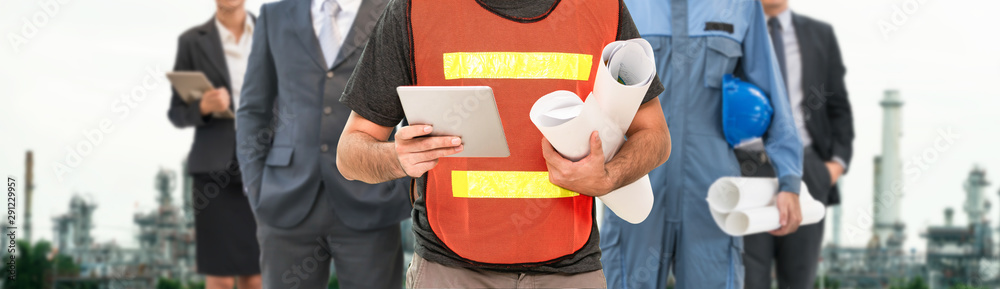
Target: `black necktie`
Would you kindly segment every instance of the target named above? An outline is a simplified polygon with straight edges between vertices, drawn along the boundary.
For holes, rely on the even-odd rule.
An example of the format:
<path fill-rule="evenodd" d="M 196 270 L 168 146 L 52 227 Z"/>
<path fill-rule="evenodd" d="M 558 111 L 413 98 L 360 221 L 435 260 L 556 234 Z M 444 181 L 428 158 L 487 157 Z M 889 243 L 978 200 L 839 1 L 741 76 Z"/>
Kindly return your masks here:
<path fill-rule="evenodd" d="M 774 49 L 778 62 L 782 77 L 787 86 L 787 78 L 785 54 L 784 48 L 784 44 L 782 34 L 782 27 L 780 22 L 776 17 L 772 17 L 767 22 L 769 29 L 769 33 L 771 37 L 772 45 Z"/>

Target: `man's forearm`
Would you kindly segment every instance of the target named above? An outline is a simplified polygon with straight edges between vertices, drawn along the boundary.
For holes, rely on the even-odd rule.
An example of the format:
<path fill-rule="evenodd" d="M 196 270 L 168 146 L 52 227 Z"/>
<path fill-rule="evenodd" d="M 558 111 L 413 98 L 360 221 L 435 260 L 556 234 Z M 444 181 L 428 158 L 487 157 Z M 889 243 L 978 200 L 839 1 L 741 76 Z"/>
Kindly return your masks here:
<path fill-rule="evenodd" d="M 363 132 L 352 132 L 344 135 L 338 145 L 337 164 L 345 178 L 373 184 L 393 180 L 407 176 L 401 167 L 395 149 L 395 143 L 386 141 L 381 141 Z"/>
<path fill-rule="evenodd" d="M 660 165 L 662 165 L 669 157 L 671 147 L 669 133 L 664 130 L 653 128 L 648 128 L 636 132 L 629 136 L 627 140 L 617 154 L 606 165 L 606 169 L 612 182 L 612 191 L 632 183 L 641 178 Z"/>

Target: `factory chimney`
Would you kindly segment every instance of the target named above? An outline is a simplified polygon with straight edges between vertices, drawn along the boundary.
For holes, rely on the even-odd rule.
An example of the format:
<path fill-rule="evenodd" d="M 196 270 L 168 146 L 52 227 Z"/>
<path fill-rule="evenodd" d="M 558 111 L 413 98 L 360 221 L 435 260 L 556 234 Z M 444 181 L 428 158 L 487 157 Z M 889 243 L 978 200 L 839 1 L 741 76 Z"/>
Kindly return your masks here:
<path fill-rule="evenodd" d="M 953 226 L 953 220 L 954 210 L 950 207 L 949 207 L 944 210 L 945 222 L 946 226 L 949 227 Z"/>
<path fill-rule="evenodd" d="M 32 198 L 34 185 L 33 182 L 33 154 L 30 150 L 26 152 L 25 169 L 25 219 L 24 224 L 25 240 L 30 242 L 31 238 L 32 226 L 31 219 L 32 221 Z"/>
<path fill-rule="evenodd" d="M 903 104 L 898 90 L 886 90 L 884 98 L 880 103 L 883 109 L 883 123 L 882 150 L 881 155 L 875 157 L 875 187 L 873 207 L 874 217 L 873 239 L 881 248 L 894 247 L 902 244 L 904 236 L 902 232 L 904 226 L 900 219 L 900 209 L 903 183 L 902 176 L 902 162 L 900 154 L 900 139 L 902 135 L 901 124 L 901 108 Z"/>

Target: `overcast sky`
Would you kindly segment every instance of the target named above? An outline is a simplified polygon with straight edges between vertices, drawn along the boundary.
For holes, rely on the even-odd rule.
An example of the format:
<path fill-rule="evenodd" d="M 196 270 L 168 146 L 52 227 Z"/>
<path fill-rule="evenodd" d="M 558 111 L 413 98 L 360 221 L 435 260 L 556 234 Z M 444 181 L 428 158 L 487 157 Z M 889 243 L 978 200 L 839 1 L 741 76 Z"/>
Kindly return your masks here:
<path fill-rule="evenodd" d="M 100 242 L 113 240 L 128 246 L 135 245 L 133 215 L 155 208 L 154 176 L 161 167 L 178 171 L 192 140 L 193 130 L 176 130 L 166 118 L 170 89 L 163 73 L 172 69 L 178 34 L 213 17 L 214 0 L 135 1 L 121 0 L 62 1 L 57 11 L 38 4 L 56 0 L 32 1 L 0 0 L 0 92 L 0 175 L 13 175 L 23 183 L 24 151 L 35 151 L 34 238 L 52 238 L 52 217 L 65 213 L 72 193 L 88 195 L 100 204 L 95 214 L 95 238 Z M 854 109 L 857 136 L 851 174 L 844 178 L 842 241 L 849 245 L 864 245 L 870 237 L 870 223 L 865 219 L 872 211 L 872 158 L 881 151 L 882 113 L 878 104 L 886 88 L 899 89 L 905 103 L 903 110 L 902 158 L 910 162 L 915 156 L 928 163 L 918 177 L 909 179 L 902 201 L 902 218 L 907 224 L 907 248 L 925 249 L 919 234 L 926 226 L 943 223 L 942 211 L 948 206 L 956 208 L 956 223 L 965 224 L 963 182 L 975 163 L 985 168 L 989 179 L 1000 180 L 1000 155 L 997 151 L 1000 100 L 998 90 L 1000 57 L 992 13 L 1000 10 L 1000 2 L 964 0 L 845 0 L 839 1 L 791 0 L 792 10 L 834 24 L 848 70 L 847 83 Z M 102 120 L 113 128 L 77 165 L 67 164 L 67 155 L 87 139 L 85 131 L 100 131 Z M 995 226 L 1000 216 L 997 185 L 990 185 L 985 195 L 994 205 L 988 215 Z M 934 147 L 940 132 L 949 130 L 960 136 L 949 145 Z M 135 93 L 143 100 L 123 104 L 121 96 Z M 247 9 L 255 13 L 263 1 L 247 1 Z M 55 169 L 64 163 L 69 169 L 60 175 Z M 26 21 L 36 23 L 34 30 L 24 28 Z M 900 10 L 893 20 L 894 6 Z M 178 203 L 181 192 L 173 192 Z"/>

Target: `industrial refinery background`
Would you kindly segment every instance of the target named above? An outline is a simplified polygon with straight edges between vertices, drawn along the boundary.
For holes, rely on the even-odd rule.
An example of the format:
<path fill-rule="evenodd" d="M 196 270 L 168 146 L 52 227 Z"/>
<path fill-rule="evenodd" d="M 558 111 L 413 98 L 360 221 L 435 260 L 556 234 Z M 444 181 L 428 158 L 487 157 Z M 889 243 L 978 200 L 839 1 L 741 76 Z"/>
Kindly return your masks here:
<path fill-rule="evenodd" d="M 100 288 L 154 288 L 159 280 L 176 280 L 182 285 L 196 284 L 203 279 L 197 272 L 195 266 L 195 247 L 194 224 L 195 204 L 192 197 L 192 179 L 186 171 L 180 173 L 162 168 L 151 180 L 152 188 L 157 192 L 156 199 L 157 207 L 147 212 L 134 213 L 133 221 L 138 233 L 134 236 L 140 246 L 126 248 L 113 241 L 96 241 L 92 234 L 95 224 L 93 216 L 99 204 L 88 195 L 74 194 L 70 201 L 64 214 L 51 218 L 54 224 L 51 254 L 69 257 L 78 267 L 78 274 L 60 274 L 54 271 L 46 276 L 55 289 L 60 284 L 69 284 L 69 288 L 92 288 L 71 286 L 80 283 L 92 284 Z M 24 223 L 20 227 L 21 240 L 31 240 L 32 227 L 31 216 L 31 202 L 36 197 L 33 192 L 33 155 L 30 150 L 25 157 L 24 197 L 26 206 Z M 402 224 L 404 254 L 406 263 L 412 258 L 414 239 L 409 219 Z M 7 224 L 0 224 L 0 232 L 7 232 Z M 174 199 L 176 189 L 181 191 L 179 200 Z M 4 279 L 0 277 L 0 288 L 4 288 Z M 4 254 L 0 254 L 1 260 L 9 258 Z M 180 167 L 188 167 L 182 163 Z"/>
<path fill-rule="evenodd" d="M 831 208 L 826 221 L 832 223 L 833 239 L 824 246 L 820 273 L 820 286 L 827 282 L 834 283 L 841 288 L 882 288 L 897 281 L 919 278 L 927 283 L 930 288 L 951 288 L 955 285 L 966 285 L 975 288 L 1000 288 L 1000 260 L 995 249 L 994 234 L 999 231 L 991 227 L 987 214 L 992 205 L 985 197 L 989 184 L 986 171 L 978 166 L 972 168 L 963 184 L 956 184 L 955 192 L 940 192 L 941 197 L 958 198 L 960 189 L 964 191 L 965 203 L 961 209 L 967 214 L 968 224 L 957 224 L 953 221 L 956 210 L 950 207 L 940 208 L 946 222 L 921 228 L 908 227 L 901 217 L 902 205 L 907 185 L 911 183 L 904 179 L 904 163 L 900 153 L 900 140 L 903 135 L 901 117 L 904 103 L 898 90 L 888 90 L 880 103 L 883 111 L 881 154 L 873 158 L 873 192 L 871 225 L 872 235 L 866 246 L 854 247 L 841 245 L 843 214 L 841 205 Z M 906 230 L 920 230 L 920 237 L 926 239 L 926 248 L 905 248 Z"/>
<path fill-rule="evenodd" d="M 830 207 L 826 221 L 828 234 L 832 234 L 824 246 L 817 288 L 887 288 L 904 280 L 919 278 L 931 288 L 951 288 L 955 285 L 977 286 L 971 288 L 1000 288 L 1000 251 L 995 237 L 1000 229 L 990 222 L 991 203 L 987 199 L 990 177 L 985 169 L 973 164 L 964 183 L 956 183 L 954 191 L 940 193 L 941 197 L 956 198 L 964 196 L 965 202 L 961 208 L 941 207 L 936 213 L 943 214 L 945 223 L 910 227 L 901 217 L 908 181 L 904 175 L 904 161 L 900 153 L 900 140 L 903 135 L 902 117 L 904 102 L 898 90 L 886 90 L 880 103 L 883 117 L 882 124 L 881 153 L 873 158 L 872 215 L 860 224 L 870 230 L 871 239 L 863 246 L 844 245 L 842 238 L 844 215 L 842 206 Z M 150 180 L 150 188 L 156 192 L 155 199 L 156 207 L 133 215 L 135 246 L 124 247 L 114 240 L 96 240 L 91 232 L 99 225 L 93 218 L 95 211 L 100 209 L 99 202 L 88 194 L 74 194 L 62 214 L 52 217 L 52 254 L 66 256 L 79 266 L 78 274 L 70 275 L 54 273 L 49 276 L 53 284 L 89 281 L 103 288 L 150 288 L 163 279 L 177 280 L 182 284 L 197 283 L 201 278 L 196 274 L 193 223 L 195 211 L 191 190 L 191 180 L 187 173 L 161 168 Z M 34 195 L 33 156 L 30 150 L 25 156 L 25 172 L 21 196 L 26 202 L 20 240 L 31 240 L 32 203 L 47 196 Z M 927 246 L 923 248 L 905 248 L 908 230 L 917 230 Z M 402 226 L 407 259 L 412 252 L 413 239 L 408 221 Z M 956 213 L 967 214 L 967 224 L 960 224 L 953 221 Z M 855 160 L 856 165 L 865 160 Z"/>
<path fill-rule="evenodd" d="M 0 45 L 0 103 L 0 174 L 17 179 L 17 241 L 52 244 L 41 259 L 72 261 L 76 271 L 52 265 L 45 278 L 99 284 L 106 288 L 149 288 L 161 279 L 198 281 L 192 258 L 190 194 L 182 163 L 191 146 L 193 131 L 176 129 L 164 117 L 169 105 L 170 84 L 163 75 L 175 62 L 178 35 L 197 23 L 204 23 L 216 9 L 214 1 L 192 0 L 158 1 L 58 1 L 62 8 L 20 46 Z M 791 10 L 829 23 L 835 30 L 848 71 L 846 78 L 855 118 L 854 156 L 849 171 L 839 182 L 843 204 L 828 209 L 823 253 L 818 288 L 1000 288 L 1000 234 L 1000 194 L 1000 156 L 997 152 L 1000 97 L 995 85 L 1000 75 L 997 37 L 990 37 L 1000 1 L 846 0 L 838 1 L 791 1 Z M 54 1 L 4 1 L 0 13 L 0 32 L 19 34 L 32 17 L 46 12 L 39 4 Z M 111 109 L 129 94 L 143 97 L 121 113 Z M 95 138 L 86 135 L 107 120 L 114 129 Z M 260 4 L 278 0 L 247 0 L 247 9 L 258 16 Z M 897 286 L 919 278 L 930 287 Z"/>

